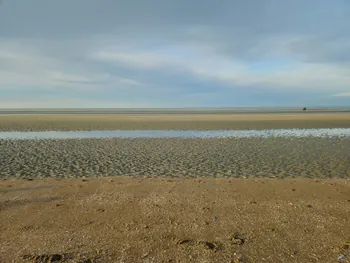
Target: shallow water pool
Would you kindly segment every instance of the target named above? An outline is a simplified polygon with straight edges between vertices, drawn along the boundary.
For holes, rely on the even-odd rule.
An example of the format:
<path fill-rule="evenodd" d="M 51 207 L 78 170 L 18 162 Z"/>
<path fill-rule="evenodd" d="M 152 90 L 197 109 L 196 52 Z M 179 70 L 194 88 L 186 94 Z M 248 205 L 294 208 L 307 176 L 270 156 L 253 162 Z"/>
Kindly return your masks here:
<path fill-rule="evenodd" d="M 105 130 L 83 131 L 49 131 L 27 132 L 0 132 L 0 139 L 22 140 L 37 139 L 73 139 L 96 138 L 258 138 L 281 137 L 321 137 L 325 138 L 340 137 L 350 137 L 350 128 L 338 128 L 336 129 L 286 129 L 264 130 L 213 130 L 209 131 L 197 130 Z"/>

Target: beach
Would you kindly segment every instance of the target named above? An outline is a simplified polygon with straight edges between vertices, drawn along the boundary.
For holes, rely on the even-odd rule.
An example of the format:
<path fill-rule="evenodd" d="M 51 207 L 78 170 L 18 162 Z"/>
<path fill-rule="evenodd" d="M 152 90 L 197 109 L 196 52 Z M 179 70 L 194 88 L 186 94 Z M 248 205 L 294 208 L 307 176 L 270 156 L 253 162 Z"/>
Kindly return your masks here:
<path fill-rule="evenodd" d="M 350 138 L 345 136 L 289 136 L 285 136 L 209 138 L 154 138 L 0 139 L 0 254 L 0 262 L 73 262 L 77 263 L 106 262 L 288 262 L 350 262 Z M 243 114 L 205 114 L 125 116 L 0 116 L 0 131 L 98 131 L 167 130 L 238 130 L 246 134 L 255 130 L 284 129 L 350 128 L 350 113 L 307 113 Z"/>
<path fill-rule="evenodd" d="M 57 259 L 57 262 L 336 262 L 339 257 L 344 256 L 343 262 L 349 262 L 349 243 L 350 185 L 348 180 L 283 179 L 252 179 L 204 178 L 188 179 L 125 177 L 110 177 L 95 179 L 55 179 L 51 178 L 30 181 L 26 180 L 10 179 L 0 182 L 0 227 L 1 231 L 0 262 L 49 262 L 49 258 Z"/>
<path fill-rule="evenodd" d="M 35 116 L 0 116 L 0 131 L 34 131 L 57 130 L 159 130 L 171 129 L 192 130 L 226 130 L 265 129 L 310 128 L 350 128 L 350 113 L 324 113 L 296 113 L 262 114 L 257 113 L 253 114 L 185 114 L 180 116 L 174 115 L 142 115 L 120 116 L 106 116 L 102 114 L 98 116 L 84 115 L 80 116 L 68 115 L 67 116 L 61 115 L 47 116 L 43 115 Z"/>

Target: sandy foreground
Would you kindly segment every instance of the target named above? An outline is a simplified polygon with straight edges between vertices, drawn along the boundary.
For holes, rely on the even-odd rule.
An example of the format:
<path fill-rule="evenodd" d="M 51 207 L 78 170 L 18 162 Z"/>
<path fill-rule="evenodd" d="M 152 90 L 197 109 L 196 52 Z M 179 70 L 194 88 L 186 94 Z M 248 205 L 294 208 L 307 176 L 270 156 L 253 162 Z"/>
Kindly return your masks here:
<path fill-rule="evenodd" d="M 29 130 L 33 131 L 48 130 L 111 130 L 115 129 L 126 130 L 131 130 L 138 129 L 142 130 L 163 129 L 200 129 L 204 130 L 223 129 L 265 129 L 288 128 L 350 128 L 350 113 L 328 113 L 324 114 L 320 113 L 311 114 L 309 113 L 289 114 L 282 113 L 280 114 L 234 114 L 230 115 L 210 114 L 176 116 L 172 115 L 156 116 L 56 116 L 0 116 L 0 131 L 24 131 Z"/>
<path fill-rule="evenodd" d="M 209 178 L 184 179 L 126 177 L 112 177 L 92 179 L 43 179 L 31 180 L 9 179 L 0 181 L 0 262 L 50 262 L 49 257 L 55 262 L 339 262 L 350 262 L 350 184 L 349 180 L 275 179 L 221 179 Z"/>

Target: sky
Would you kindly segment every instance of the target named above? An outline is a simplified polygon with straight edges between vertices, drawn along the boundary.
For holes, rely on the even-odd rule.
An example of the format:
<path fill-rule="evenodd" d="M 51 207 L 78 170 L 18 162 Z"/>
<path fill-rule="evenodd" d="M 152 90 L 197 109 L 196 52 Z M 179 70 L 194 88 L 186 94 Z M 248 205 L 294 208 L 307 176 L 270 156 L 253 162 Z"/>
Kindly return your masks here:
<path fill-rule="evenodd" d="M 350 106 L 350 0 L 215 0 L 52 0 L 0 0 L 0 108 L 145 108 L 204 107 L 289 107 Z"/>

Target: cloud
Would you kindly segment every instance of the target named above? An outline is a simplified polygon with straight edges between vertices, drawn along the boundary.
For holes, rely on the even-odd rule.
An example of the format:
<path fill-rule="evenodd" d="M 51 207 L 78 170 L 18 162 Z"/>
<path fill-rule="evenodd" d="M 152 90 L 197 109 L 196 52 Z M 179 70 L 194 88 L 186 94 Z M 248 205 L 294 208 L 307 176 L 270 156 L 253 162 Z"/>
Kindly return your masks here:
<path fill-rule="evenodd" d="M 197 49 L 196 53 L 191 53 L 187 56 L 182 55 L 190 52 L 183 50 L 179 50 L 175 47 L 172 48 L 173 53 L 169 54 L 158 51 L 139 53 L 134 51 L 129 53 L 125 52 L 121 53 L 115 52 L 101 51 L 92 55 L 92 58 L 107 63 L 118 63 L 130 68 L 140 69 L 166 70 L 176 72 L 184 72 L 206 80 L 216 81 L 228 85 L 234 86 L 238 85 L 243 86 L 249 86 L 256 88 L 269 86 L 274 89 L 288 89 L 292 88 L 297 89 L 322 91 L 347 90 L 350 82 L 350 68 L 346 68 L 331 64 L 304 63 L 290 63 L 285 68 L 284 61 L 280 61 L 278 66 L 268 69 L 272 65 L 262 65 L 263 68 L 259 69 L 254 68 L 252 61 L 235 61 L 219 56 L 212 54 L 200 53 Z"/>
<path fill-rule="evenodd" d="M 344 92 L 346 93 L 341 93 L 335 94 L 332 96 L 337 97 L 350 97 L 350 92 Z"/>
<path fill-rule="evenodd" d="M 100 88 L 104 85 L 137 86 L 142 84 L 130 78 L 119 76 L 115 73 L 111 75 L 102 71 L 98 71 L 90 64 L 77 60 L 69 55 L 54 55 L 50 54 L 50 50 L 41 51 L 25 41 L 22 40 L 17 42 L 14 47 L 8 43 L 5 45 L 0 43 L 0 91 L 9 87 L 13 88 L 15 86 L 18 88 L 34 87 L 40 90 L 47 89 L 51 89 L 58 86 L 62 87 L 79 88 L 83 88 L 87 90 L 91 89 L 95 86 Z"/>
<path fill-rule="evenodd" d="M 150 68 L 161 67 L 165 62 L 165 61 L 161 59 L 162 58 L 156 55 L 152 55 L 145 53 L 138 53 L 128 54 L 124 52 L 114 52 L 100 51 L 91 55 L 92 59 L 94 59 L 107 62 L 117 62 L 122 63 L 128 66 L 140 68 Z"/>
<path fill-rule="evenodd" d="M 174 0 L 167 1 L 155 0 L 122 0 L 118 1 L 106 0 L 47 1 L 43 0 L 22 1 L 18 0 L 3 0 L 0 10 L 0 98 L 7 96 L 7 104 L 18 105 L 18 92 L 22 92 L 21 99 L 44 105 L 50 100 L 54 106 L 60 101 L 77 105 L 90 101 L 89 105 L 133 105 L 137 102 L 143 105 L 202 106 L 217 106 L 297 104 L 304 100 L 316 104 L 321 97 L 331 98 L 333 94 L 348 94 L 350 85 L 350 2 L 342 0 L 329 1 L 325 0 L 291 1 L 268 0 L 263 2 L 251 0 L 244 1 Z M 33 100 L 40 92 L 42 100 Z"/>
<path fill-rule="evenodd" d="M 119 101 L 104 101 L 93 99 L 82 99 L 76 98 L 72 99 L 66 98 L 63 99 L 58 97 L 48 97 L 36 99 L 30 97 L 25 100 L 21 99 L 15 100 L 17 99 L 11 97 L 12 101 L 8 101 L 8 99 L 0 99 L 0 104 L 2 109 L 17 108 L 149 108 L 154 106 L 154 103 L 150 104 L 145 101 L 141 100 L 135 100 L 131 102 Z M 163 107 L 165 106 L 160 104 L 159 107 Z"/>

